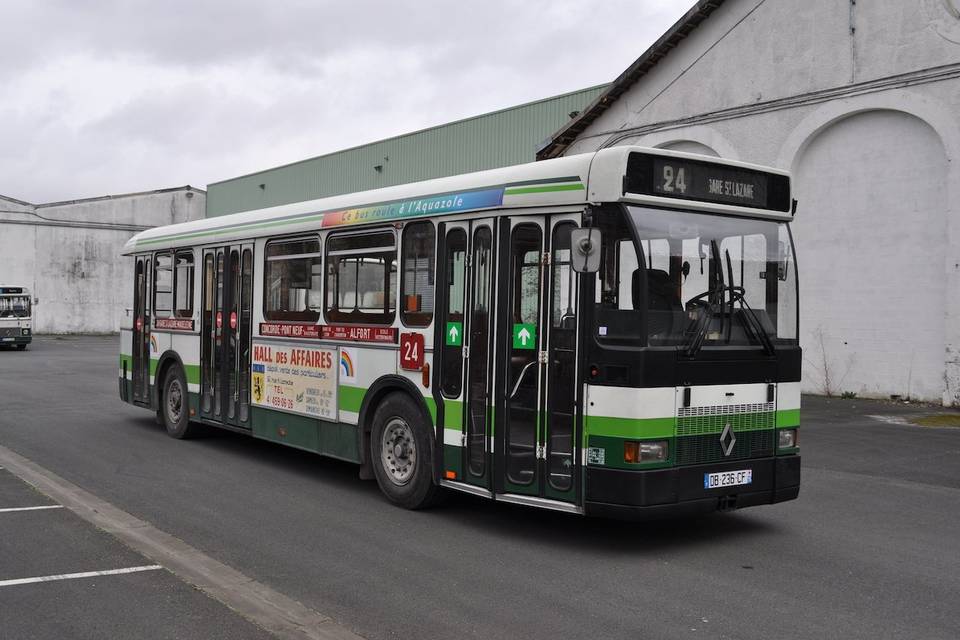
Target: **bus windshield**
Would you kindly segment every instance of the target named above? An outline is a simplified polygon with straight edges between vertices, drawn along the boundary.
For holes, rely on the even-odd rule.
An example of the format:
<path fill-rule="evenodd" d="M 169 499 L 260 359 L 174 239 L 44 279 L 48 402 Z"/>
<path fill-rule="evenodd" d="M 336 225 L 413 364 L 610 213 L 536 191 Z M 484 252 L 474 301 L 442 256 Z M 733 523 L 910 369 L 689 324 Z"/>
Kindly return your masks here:
<path fill-rule="evenodd" d="M 691 357 L 703 348 L 724 346 L 760 348 L 770 352 L 776 344 L 795 343 L 797 336 L 797 283 L 792 243 L 787 224 L 782 222 L 629 206 L 625 222 L 613 238 L 603 238 L 607 249 L 600 301 L 611 321 L 599 329 L 600 337 L 615 341 L 643 342 L 648 346 L 681 347 Z"/>
<path fill-rule="evenodd" d="M 30 317 L 30 298 L 26 295 L 18 295 L 16 296 L 0 296 L 0 318 L 25 318 Z"/>

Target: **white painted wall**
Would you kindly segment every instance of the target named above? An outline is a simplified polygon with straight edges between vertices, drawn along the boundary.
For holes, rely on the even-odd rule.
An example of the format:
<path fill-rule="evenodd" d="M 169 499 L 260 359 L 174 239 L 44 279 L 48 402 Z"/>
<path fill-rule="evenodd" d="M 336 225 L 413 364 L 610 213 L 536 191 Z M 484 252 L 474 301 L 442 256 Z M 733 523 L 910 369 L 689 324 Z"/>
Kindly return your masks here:
<path fill-rule="evenodd" d="M 189 188 L 182 188 L 37 206 L 0 197 L 0 279 L 2 283 L 29 286 L 38 302 L 34 308 L 34 332 L 39 333 L 107 333 L 117 331 L 133 285 L 120 251 L 128 239 L 138 231 L 150 227 L 198 219 L 204 216 L 205 192 Z"/>
<path fill-rule="evenodd" d="M 874 397 L 901 396 L 960 405 L 960 104 L 960 10 L 960 0 L 874 0 L 853 5 L 847 0 L 729 0 L 585 131 L 565 153 L 572 154 L 615 144 L 640 144 L 709 153 L 793 170 L 800 207 L 794 227 L 801 275 L 801 343 L 805 350 L 803 390 L 822 393 L 824 362 L 832 378 L 832 392 L 851 391 Z"/>

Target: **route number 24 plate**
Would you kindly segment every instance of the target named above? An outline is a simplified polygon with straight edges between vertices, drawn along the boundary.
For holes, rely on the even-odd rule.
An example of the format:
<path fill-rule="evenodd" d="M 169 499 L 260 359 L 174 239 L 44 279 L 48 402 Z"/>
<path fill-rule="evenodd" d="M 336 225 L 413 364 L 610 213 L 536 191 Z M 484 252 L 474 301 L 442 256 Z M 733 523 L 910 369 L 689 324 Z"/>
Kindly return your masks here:
<path fill-rule="evenodd" d="M 710 489 L 742 485 L 747 485 L 752 483 L 752 469 L 715 473 L 708 473 L 704 474 L 704 489 Z"/>

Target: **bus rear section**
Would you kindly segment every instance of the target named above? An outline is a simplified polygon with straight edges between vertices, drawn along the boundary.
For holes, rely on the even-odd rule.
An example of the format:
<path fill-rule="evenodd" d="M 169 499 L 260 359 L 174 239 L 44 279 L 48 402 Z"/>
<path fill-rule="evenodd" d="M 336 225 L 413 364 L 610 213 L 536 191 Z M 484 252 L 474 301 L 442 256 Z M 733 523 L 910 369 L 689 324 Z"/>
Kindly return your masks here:
<path fill-rule="evenodd" d="M 32 303 L 29 289 L 24 287 L 8 286 L 0 286 L 0 347 L 7 348 L 14 347 L 19 350 L 25 350 L 27 346 L 32 340 Z"/>

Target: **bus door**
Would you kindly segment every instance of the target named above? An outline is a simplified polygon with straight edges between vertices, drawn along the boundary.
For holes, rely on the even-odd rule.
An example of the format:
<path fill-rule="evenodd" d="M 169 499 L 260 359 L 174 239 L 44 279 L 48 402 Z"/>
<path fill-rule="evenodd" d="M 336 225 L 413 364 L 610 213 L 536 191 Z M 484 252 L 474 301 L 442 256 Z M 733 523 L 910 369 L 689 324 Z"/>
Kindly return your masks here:
<path fill-rule="evenodd" d="M 495 437 L 497 480 L 497 492 L 529 496 L 576 503 L 578 499 L 579 454 L 577 409 L 580 391 L 577 378 L 578 279 L 570 264 L 570 232 L 578 223 L 579 215 L 511 218 L 499 231 L 500 267 L 497 332 L 497 414 Z"/>
<path fill-rule="evenodd" d="M 439 360 L 440 390 L 444 400 L 444 444 L 460 446 L 451 467 L 456 468 L 458 481 L 489 489 L 491 484 L 492 448 L 490 441 L 492 421 L 492 317 L 495 268 L 493 255 L 494 219 L 483 219 L 445 224 L 443 246 L 447 287 L 441 298 L 444 302 L 438 313 L 438 328 L 444 332 Z"/>
<path fill-rule="evenodd" d="M 204 251 L 203 317 L 201 331 L 201 416 L 236 427 L 249 428 L 250 404 L 250 357 L 253 281 L 253 245 L 233 245 Z"/>
<path fill-rule="evenodd" d="M 133 401 L 137 403 L 149 404 L 150 400 L 149 390 L 150 362 L 150 329 L 151 325 L 150 278 L 152 257 L 148 256 L 136 257 L 132 341 L 132 387 Z"/>

